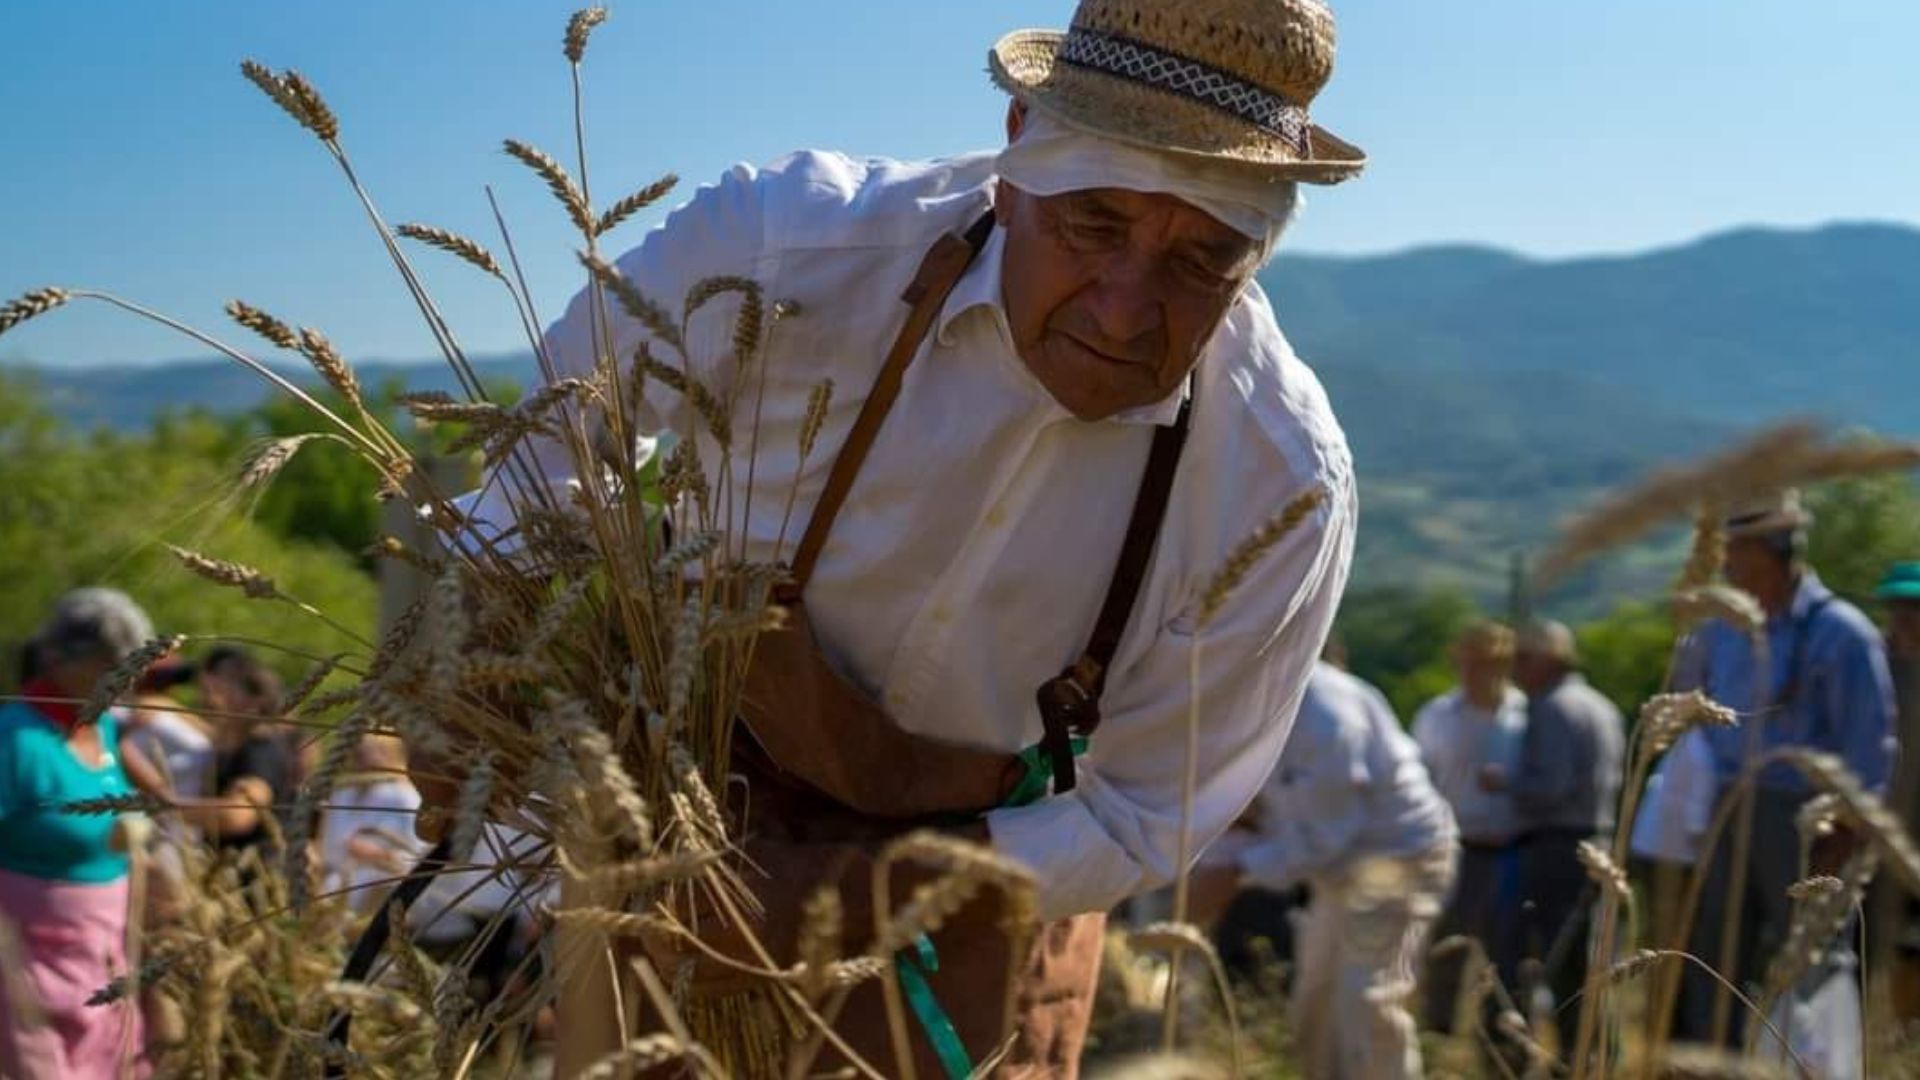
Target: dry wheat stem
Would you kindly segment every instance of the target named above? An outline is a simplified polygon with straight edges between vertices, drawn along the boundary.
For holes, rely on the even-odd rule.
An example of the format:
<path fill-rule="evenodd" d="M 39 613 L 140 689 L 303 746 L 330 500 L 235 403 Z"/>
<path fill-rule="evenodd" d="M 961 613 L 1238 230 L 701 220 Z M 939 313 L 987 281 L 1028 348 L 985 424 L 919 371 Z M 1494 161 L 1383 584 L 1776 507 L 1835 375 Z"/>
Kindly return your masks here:
<path fill-rule="evenodd" d="M 299 347 L 298 338 L 292 328 L 269 314 L 237 299 L 228 302 L 225 311 L 239 325 L 254 332 L 274 346 L 291 351 Z"/>
<path fill-rule="evenodd" d="M 148 641 L 124 657 L 96 683 L 89 697 L 79 711 L 80 723 L 91 723 L 122 698 L 139 677 L 159 659 L 179 649 L 189 639 L 183 635 L 170 635 Z"/>
<path fill-rule="evenodd" d="M 505 277 L 494 257 L 480 244 L 468 238 L 441 228 L 415 223 L 403 223 L 395 227 L 395 232 L 399 235 L 452 254 L 488 274 L 504 281 Z"/>
<path fill-rule="evenodd" d="M 684 350 L 685 344 L 681 330 L 667 311 L 645 295 L 623 274 L 614 266 L 592 252 L 584 252 L 579 256 L 581 263 L 598 283 L 611 292 L 624 309 L 657 339 L 678 351 Z"/>
<path fill-rule="evenodd" d="M 263 488 L 294 458 L 300 449 L 310 442 L 321 440 L 350 445 L 338 437 L 327 433 L 305 433 L 298 435 L 261 440 L 252 447 L 242 461 L 237 483 L 241 491 L 254 491 Z"/>
<path fill-rule="evenodd" d="M 71 298 L 95 300 L 158 323 L 216 350 L 246 367 L 336 427 L 340 435 L 358 444 L 369 462 L 384 473 L 393 464 L 390 453 L 302 389 L 257 360 L 186 324 L 146 307 L 104 292 L 76 289 L 67 293 Z"/>
<path fill-rule="evenodd" d="M 1197 627 L 1203 627 L 1211 621 L 1265 553 L 1292 532 L 1313 512 L 1324 504 L 1327 494 L 1324 488 L 1314 487 L 1293 500 L 1279 513 L 1258 528 L 1232 551 L 1211 579 L 1203 592 L 1197 620 Z"/>
<path fill-rule="evenodd" d="M 1750 637 L 1760 633 L 1766 624 L 1766 615 L 1759 603 L 1752 595 L 1730 585 L 1711 584 L 1690 589 L 1677 594 L 1672 599 L 1674 619 L 1683 634 L 1704 623 L 1717 620 L 1726 623 Z"/>
<path fill-rule="evenodd" d="M 1793 463 L 1804 459 L 1822 436 L 1820 427 L 1797 421 L 1769 428 L 1725 451 L 1696 464 L 1658 471 L 1636 486 L 1617 493 L 1562 527 L 1560 539 L 1536 567 L 1535 581 L 1544 587 L 1594 556 L 1640 538 L 1676 516 L 1696 512 L 1704 504 L 1731 504 L 1755 493 L 1786 487 Z"/>
<path fill-rule="evenodd" d="M 1697 513 L 1694 533 L 1688 559 L 1673 591 L 1680 593 L 1710 585 L 1717 579 L 1724 564 L 1726 541 L 1723 510 L 1719 505 L 1705 504 Z"/>
<path fill-rule="evenodd" d="M 598 5 L 574 12 L 570 18 L 564 40 L 563 52 L 573 65 L 581 62 L 592 30 L 607 18 L 607 9 Z"/>
<path fill-rule="evenodd" d="M 578 230 L 589 240 L 593 237 L 595 225 L 583 193 L 560 163 L 543 151 L 519 140 L 509 139 L 503 141 L 503 150 L 539 175 L 546 183 L 550 191 L 561 204 Z"/>
<path fill-rule="evenodd" d="M 678 184 L 678 177 L 673 174 L 668 174 L 619 200 L 606 210 L 596 222 L 594 231 L 597 238 L 611 231 L 635 213 L 652 205 L 671 191 Z"/>

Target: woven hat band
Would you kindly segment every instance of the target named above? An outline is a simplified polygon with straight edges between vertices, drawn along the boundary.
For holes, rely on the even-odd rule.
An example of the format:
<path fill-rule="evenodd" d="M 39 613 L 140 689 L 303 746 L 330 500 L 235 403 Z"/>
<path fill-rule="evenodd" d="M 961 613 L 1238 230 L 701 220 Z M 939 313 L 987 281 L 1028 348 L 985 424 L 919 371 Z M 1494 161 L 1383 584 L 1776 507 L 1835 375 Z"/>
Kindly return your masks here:
<path fill-rule="evenodd" d="M 1303 160 L 1311 157 L 1309 110 L 1219 68 L 1136 40 L 1076 26 L 1070 29 L 1061 44 L 1057 59 L 1063 63 L 1152 87 L 1224 112 L 1287 142 Z"/>

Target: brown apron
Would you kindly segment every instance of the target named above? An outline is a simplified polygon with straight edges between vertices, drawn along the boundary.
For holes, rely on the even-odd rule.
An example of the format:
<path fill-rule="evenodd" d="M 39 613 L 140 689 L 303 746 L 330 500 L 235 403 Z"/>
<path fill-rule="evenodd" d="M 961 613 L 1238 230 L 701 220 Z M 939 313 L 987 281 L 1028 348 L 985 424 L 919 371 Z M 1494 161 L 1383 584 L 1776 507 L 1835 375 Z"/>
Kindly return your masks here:
<path fill-rule="evenodd" d="M 743 695 L 736 767 L 750 782 L 746 831 L 800 842 L 873 841 L 933 823 L 973 818 L 1004 804 L 1033 770 L 1022 756 L 963 748 L 906 732 L 827 664 L 817 648 L 801 597 L 834 522 L 903 383 L 904 376 L 947 298 L 992 232 L 990 213 L 961 237 L 948 232 L 933 246 L 903 298 L 912 308 L 838 455 L 793 560 L 791 585 L 779 597 L 790 611 L 787 627 L 759 638 Z M 939 965 L 926 979 L 974 1063 L 984 1061 L 1005 1043 L 1009 986 L 1013 994 L 1013 1046 L 999 1075 L 1073 1078 L 1085 1043 L 1104 937 L 1104 912 L 1076 916 L 1039 925 L 1015 978 L 1009 983 L 1010 948 L 990 915 L 976 910 L 931 937 Z M 1045 728 L 1039 754 L 1058 794 L 1074 787 L 1074 745 L 1094 733 L 1103 683 L 1146 572 L 1188 428 L 1187 406 L 1174 425 L 1157 429 L 1113 579 L 1083 657 L 1035 692 Z M 869 980 L 852 994 L 834 1029 L 870 1063 L 890 1072 L 893 1060 L 880 985 Z M 909 1019 L 918 1074 L 936 1078 L 945 1072 L 923 1027 Z"/>

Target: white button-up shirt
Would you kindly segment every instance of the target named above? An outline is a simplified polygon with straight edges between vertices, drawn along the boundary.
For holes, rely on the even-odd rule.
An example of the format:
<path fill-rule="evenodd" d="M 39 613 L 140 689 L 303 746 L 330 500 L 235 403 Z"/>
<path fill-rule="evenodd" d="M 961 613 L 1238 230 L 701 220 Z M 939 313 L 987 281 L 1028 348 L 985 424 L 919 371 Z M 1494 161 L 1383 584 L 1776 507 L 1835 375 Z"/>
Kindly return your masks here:
<path fill-rule="evenodd" d="M 1417 744 L 1403 731 L 1388 702 L 1374 686 L 1322 662 L 1314 668 L 1297 721 L 1277 767 L 1256 801 L 1258 837 L 1237 858 L 1247 882 L 1276 892 L 1321 875 L 1336 875 L 1362 858 L 1412 858 L 1450 848 L 1456 836 L 1452 813 L 1430 782 Z"/>
<path fill-rule="evenodd" d="M 1107 680 L 1101 725 L 1072 792 L 987 816 L 995 848 L 1036 870 L 1043 916 L 1100 910 L 1173 877 L 1179 844 L 1190 650 L 1204 637 L 1197 710 L 1202 733 L 1192 831 L 1195 851 L 1236 819 L 1276 760 L 1348 575 L 1356 509 L 1349 452 L 1318 381 L 1289 349 L 1259 288 L 1249 284 L 1197 364 L 1192 426 L 1152 565 Z M 807 589 L 808 611 L 826 657 L 909 732 L 975 747 L 1014 753 L 1042 735 L 1034 691 L 1084 649 L 1117 559 L 1155 427 L 1176 418 L 1179 396 L 1102 422 L 1081 422 L 1056 403 L 1024 366 L 1012 344 L 1001 295 L 1002 234 L 997 231 L 947 301 L 844 506 Z M 754 560 L 790 556 L 839 448 L 909 309 L 899 297 L 939 234 L 962 231 L 991 207 L 992 155 L 913 164 L 807 152 L 757 170 L 742 165 L 703 190 L 617 265 L 643 291 L 674 311 L 691 284 L 710 275 L 747 275 L 764 285 L 769 300 L 797 300 L 804 314 L 775 325 L 758 364 L 741 375 L 731 354 L 733 299 L 698 314 L 687 336 L 696 375 L 720 392 L 744 377 L 733 453 L 733 527 Z M 1329 493 L 1325 506 L 1268 554 L 1203 632 L 1195 627 L 1200 595 L 1231 549 L 1293 498 L 1318 485 Z M 577 298 L 547 337 L 562 374 L 588 373 L 594 361 L 585 299 Z M 649 401 L 663 427 L 701 439 L 704 467 L 717 478 L 721 452 L 677 395 L 651 383 Z M 812 387 L 831 377 L 832 404 L 814 454 L 802 464 L 796 447 Z M 648 334 L 631 319 L 616 318 L 617 355 L 628 358 Z M 757 426 L 751 492 L 744 458 Z M 781 529 L 789 490 L 798 496 L 791 524 Z"/>
<path fill-rule="evenodd" d="M 1482 781 L 1484 766 L 1497 764 L 1510 782 L 1520 768 L 1526 721 L 1526 698 L 1518 689 L 1508 686 L 1499 707 L 1491 712 L 1469 702 L 1459 688 L 1430 701 L 1418 712 L 1412 729 L 1434 784 L 1452 808 L 1462 839 L 1470 843 L 1503 844 L 1516 838 L 1523 829 L 1523 821 L 1516 802 L 1508 790 L 1487 790 Z"/>

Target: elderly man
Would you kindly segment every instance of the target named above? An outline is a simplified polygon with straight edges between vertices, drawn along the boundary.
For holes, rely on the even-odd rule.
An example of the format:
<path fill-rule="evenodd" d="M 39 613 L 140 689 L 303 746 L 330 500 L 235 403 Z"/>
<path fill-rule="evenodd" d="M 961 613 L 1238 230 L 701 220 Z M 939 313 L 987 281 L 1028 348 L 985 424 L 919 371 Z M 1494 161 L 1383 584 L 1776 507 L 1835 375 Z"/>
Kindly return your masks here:
<path fill-rule="evenodd" d="M 1728 582 L 1755 597 L 1765 612 L 1766 669 L 1756 671 L 1756 647 L 1742 629 L 1716 621 L 1691 637 L 1675 676 L 1680 689 L 1699 688 L 1741 714 L 1741 728 L 1707 731 L 1722 799 L 1763 754 L 1783 748 L 1806 748 L 1836 755 L 1869 789 L 1884 790 L 1893 766 L 1895 706 L 1882 637 L 1863 613 L 1828 590 L 1805 560 L 1807 530 L 1813 521 L 1793 491 L 1734 512 L 1726 521 Z M 1758 982 L 1788 934 L 1794 906 L 1787 889 L 1809 873 L 1832 873 L 1856 844 L 1845 830 L 1814 847 L 1812 867 L 1801 866 L 1795 818 L 1814 790 L 1802 774 L 1784 762 L 1761 765 L 1752 803 L 1752 843 L 1745 867 L 1733 867 L 1730 839 L 1716 846 L 1690 950 L 1720 967 L 1723 927 L 1737 928 L 1732 969 L 1722 972 L 1737 985 Z M 1715 982 L 1689 970 L 1676 1026 L 1678 1036 L 1699 1040 L 1736 1038 L 1748 1019 L 1739 1007 L 1721 1000 Z M 1823 1075 L 1859 1075 L 1857 997 L 1850 1026 L 1838 1021 L 1798 1050 L 1821 1059 Z M 1850 992 L 1855 963 L 1845 942 L 1836 942 L 1793 995 Z"/>
<path fill-rule="evenodd" d="M 1542 973 L 1558 1005 L 1568 1004 L 1586 979 L 1592 893 L 1576 852 L 1581 841 L 1605 842 L 1614 825 L 1623 766 L 1624 722 L 1619 710 L 1580 675 L 1575 638 L 1569 628 L 1556 621 L 1532 623 L 1519 634 L 1514 673 L 1529 702 L 1519 770 L 1509 785 L 1526 827 L 1520 847 L 1522 954 L 1544 966 Z M 1578 1025 L 1578 1007 L 1562 1007 L 1556 1015 L 1563 1058 L 1572 1054 Z"/>
<path fill-rule="evenodd" d="M 1435 935 L 1439 939 L 1461 934 L 1478 940 L 1502 977 L 1511 980 L 1516 915 L 1517 864 L 1515 844 L 1523 825 L 1507 784 L 1518 768 L 1526 720 L 1524 696 L 1510 683 L 1515 644 L 1511 628 L 1484 620 L 1463 629 L 1452 649 L 1460 686 L 1422 706 L 1411 729 L 1435 786 L 1451 807 L 1460 832 L 1461 857 L 1457 884 Z M 1463 1019 L 1456 1014 L 1463 966 L 1458 951 L 1436 955 L 1428 973 L 1425 1008 L 1429 1026 L 1454 1031 Z"/>
<path fill-rule="evenodd" d="M 1416 1025 L 1408 1010 L 1427 934 L 1452 884 L 1457 846 L 1453 815 L 1428 778 L 1419 753 L 1380 691 L 1323 660 L 1314 670 L 1294 729 L 1275 772 L 1257 802 L 1257 835 L 1237 855 L 1241 883 L 1278 893 L 1307 882 L 1312 899 L 1297 935 L 1298 970 L 1292 987 L 1291 1022 L 1304 1075 L 1334 1079 L 1420 1077 L 1422 1068 Z"/>
<path fill-rule="evenodd" d="M 1067 32 L 1023 31 L 1002 39 L 988 56 L 995 81 L 1011 95 L 1005 151 L 914 163 L 804 152 L 759 169 L 739 167 L 700 193 L 617 265 L 644 293 L 670 302 L 710 275 L 747 275 L 806 314 L 780 325 L 760 359 L 759 454 L 735 524 L 751 559 L 780 557 L 786 492 L 797 492 L 796 522 L 810 520 L 790 559 L 805 611 L 796 640 L 762 640 L 747 687 L 746 723 L 774 767 L 861 784 L 865 811 L 922 782 L 953 791 L 967 821 L 951 828 L 1034 871 L 1043 930 L 1024 985 L 1014 1061 L 1071 1075 L 1083 1034 L 1105 910 L 1180 873 L 1185 733 L 1194 692 L 1203 718 L 1190 838 L 1196 851 L 1238 816 L 1276 761 L 1347 577 L 1356 514 L 1349 452 L 1317 380 L 1289 348 L 1253 275 L 1271 255 L 1297 203 L 1296 183 L 1332 183 L 1359 173 L 1365 155 L 1311 123 L 1306 109 L 1332 73 L 1334 20 L 1320 0 L 1085 0 Z M 923 1072 L 962 1074 L 998 1045 L 1004 953 L 961 920 L 935 939 L 939 966 L 917 1004 L 913 1039 Z M 797 906 L 820 883 L 843 883 L 849 927 L 861 927 L 871 841 L 822 834 L 809 810 L 779 822 L 807 835 L 751 839 L 766 915 L 756 930 L 778 958 L 790 960 Z M 1291 501 L 1316 491 L 1325 497 L 1209 618 L 1200 617 L 1207 582 L 1234 548 Z M 583 293 L 547 337 L 559 369 L 571 375 L 595 364 L 593 301 Z M 856 1049 L 885 1054 L 878 990 L 869 983 L 851 1000 L 839 1026 Z M 820 439 L 832 469 L 792 455 L 813 388 L 826 377 L 835 387 Z M 723 386 L 733 364 L 718 321 L 690 342 L 700 379 Z M 667 394 L 651 402 L 664 426 L 698 436 L 684 403 Z M 832 736 L 792 746 L 796 709 L 817 711 Z M 649 332 L 625 320 L 611 327 L 613 355 L 631 357 Z M 1206 661 L 1193 687 L 1188 659 L 1203 636 Z"/>

